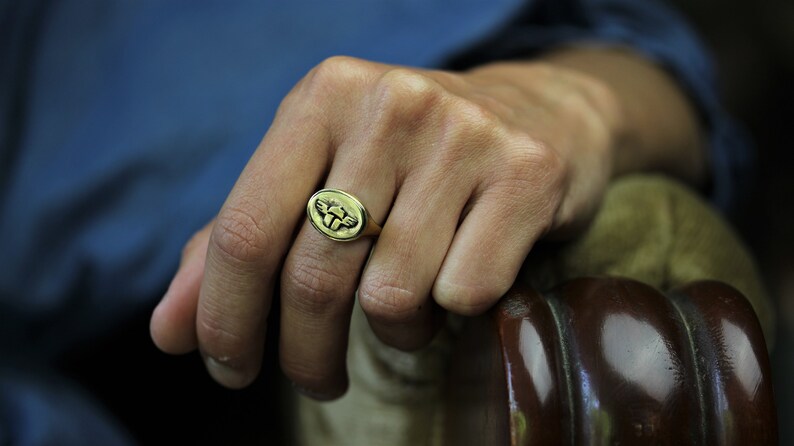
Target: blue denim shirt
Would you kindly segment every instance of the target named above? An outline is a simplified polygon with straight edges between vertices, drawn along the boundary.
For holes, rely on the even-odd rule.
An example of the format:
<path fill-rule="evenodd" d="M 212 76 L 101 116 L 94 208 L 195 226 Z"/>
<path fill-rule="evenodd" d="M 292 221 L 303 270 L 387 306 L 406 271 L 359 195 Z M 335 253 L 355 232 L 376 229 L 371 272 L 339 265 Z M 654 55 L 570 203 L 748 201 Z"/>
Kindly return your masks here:
<path fill-rule="evenodd" d="M 175 270 L 184 241 L 214 215 L 269 124 L 283 95 L 313 66 L 329 56 L 341 54 L 390 63 L 442 68 L 451 60 L 481 63 L 490 60 L 530 56 L 538 51 L 573 42 L 630 46 L 668 69 L 690 95 L 699 110 L 711 143 L 713 175 L 710 197 L 717 206 L 728 210 L 752 155 L 719 106 L 708 56 L 679 17 L 652 0 L 343 0 L 150 1 L 63 0 L 0 2 L 0 197 L 0 438 L 15 444 L 65 443 L 89 434 L 97 444 L 124 443 L 129 438 L 76 390 L 61 392 L 59 398 L 46 397 L 60 381 L 21 374 L 19 364 L 46 363 L 66 349 L 106 332 L 125 315 L 154 305 Z"/>

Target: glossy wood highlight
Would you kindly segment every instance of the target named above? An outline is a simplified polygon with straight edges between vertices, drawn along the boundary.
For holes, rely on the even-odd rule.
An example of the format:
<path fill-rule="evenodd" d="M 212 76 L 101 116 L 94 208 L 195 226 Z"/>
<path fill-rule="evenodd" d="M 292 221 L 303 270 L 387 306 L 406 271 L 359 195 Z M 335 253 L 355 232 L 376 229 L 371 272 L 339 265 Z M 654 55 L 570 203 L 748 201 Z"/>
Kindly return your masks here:
<path fill-rule="evenodd" d="M 489 315 L 469 321 L 454 353 L 446 393 L 445 444 L 467 445 L 624 444 L 776 444 L 777 432 L 768 359 L 761 330 L 751 307 L 737 290 L 717 282 L 695 283 L 665 295 L 651 287 L 632 280 L 611 278 L 585 278 L 571 281 L 543 295 L 525 287 L 513 289 Z"/>

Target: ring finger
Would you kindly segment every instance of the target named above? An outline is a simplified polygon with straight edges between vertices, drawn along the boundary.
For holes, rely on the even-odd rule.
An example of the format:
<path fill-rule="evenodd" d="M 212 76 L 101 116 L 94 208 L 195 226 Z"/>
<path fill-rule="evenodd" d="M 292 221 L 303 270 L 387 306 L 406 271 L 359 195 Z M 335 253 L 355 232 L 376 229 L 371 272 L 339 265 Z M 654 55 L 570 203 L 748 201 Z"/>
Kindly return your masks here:
<path fill-rule="evenodd" d="M 283 371 L 303 392 L 319 399 L 328 399 L 341 395 L 347 388 L 345 361 L 350 318 L 355 293 L 363 267 L 372 246 L 371 239 L 363 238 L 350 242 L 340 242 L 329 239 L 306 222 L 302 227 L 285 261 L 281 281 L 282 311 L 281 315 L 280 360 Z M 326 182 L 326 187 L 340 189 L 354 194 L 366 205 L 375 222 L 382 222 L 387 214 L 395 192 L 395 182 L 384 160 L 379 158 L 367 158 L 368 162 L 364 163 L 350 151 L 340 150 Z M 335 217 L 329 217 L 332 226 Z"/>

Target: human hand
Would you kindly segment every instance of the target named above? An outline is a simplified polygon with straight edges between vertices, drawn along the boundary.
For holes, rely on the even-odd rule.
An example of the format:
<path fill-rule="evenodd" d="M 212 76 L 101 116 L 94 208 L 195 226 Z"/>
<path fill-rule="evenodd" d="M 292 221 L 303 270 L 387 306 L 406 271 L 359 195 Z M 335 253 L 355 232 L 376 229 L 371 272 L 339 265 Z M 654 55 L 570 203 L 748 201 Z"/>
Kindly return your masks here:
<path fill-rule="evenodd" d="M 167 293 L 151 318 L 152 337 L 159 348 L 170 353 L 185 353 L 198 347 L 213 378 L 232 389 L 246 386 L 257 376 L 262 360 L 266 321 L 277 284 L 281 301 L 280 361 L 283 371 L 300 389 L 317 398 L 335 398 L 346 390 L 345 356 L 351 310 L 356 294 L 374 332 L 387 344 L 410 351 L 430 342 L 445 310 L 467 316 L 488 310 L 509 288 L 533 245 L 544 234 L 567 234 L 590 219 L 612 174 L 613 152 L 622 124 L 619 102 L 605 84 L 580 72 L 544 63 L 519 62 L 489 65 L 461 74 L 384 65 L 351 58 L 331 58 L 313 69 L 284 99 L 270 129 L 244 170 L 215 220 L 195 235 L 184 251 L 182 263 Z M 337 188 L 356 195 L 383 229 L 379 237 L 344 243 L 328 240 L 304 219 L 307 198 L 323 186 Z"/>

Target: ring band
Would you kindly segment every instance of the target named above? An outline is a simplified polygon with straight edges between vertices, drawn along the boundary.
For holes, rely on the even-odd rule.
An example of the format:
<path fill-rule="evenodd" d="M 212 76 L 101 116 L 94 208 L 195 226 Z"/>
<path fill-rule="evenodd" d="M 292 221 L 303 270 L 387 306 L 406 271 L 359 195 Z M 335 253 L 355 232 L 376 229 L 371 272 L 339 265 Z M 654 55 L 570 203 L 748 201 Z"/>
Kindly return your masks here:
<path fill-rule="evenodd" d="M 349 193 L 336 189 L 329 188 L 318 191 L 312 195 L 307 204 L 307 214 L 312 226 L 325 236 L 336 241 L 352 241 L 362 237 L 379 235 L 382 227 L 372 219 L 369 213 L 360 201 Z"/>

